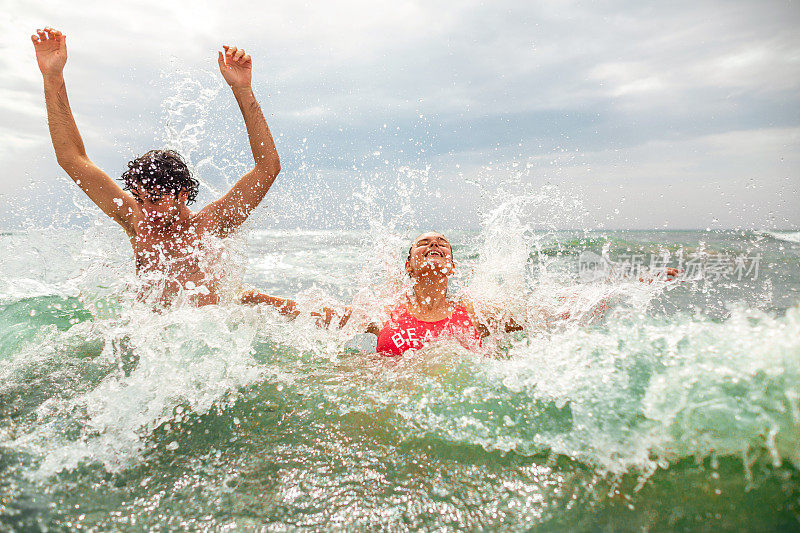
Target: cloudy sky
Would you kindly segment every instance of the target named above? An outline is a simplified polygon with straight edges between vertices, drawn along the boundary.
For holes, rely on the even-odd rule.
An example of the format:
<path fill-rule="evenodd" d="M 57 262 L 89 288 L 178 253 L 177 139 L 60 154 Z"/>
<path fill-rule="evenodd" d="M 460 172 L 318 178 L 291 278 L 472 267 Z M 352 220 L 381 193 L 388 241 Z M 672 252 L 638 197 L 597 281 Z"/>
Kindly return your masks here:
<path fill-rule="evenodd" d="M 227 187 L 251 162 L 240 116 L 216 69 L 215 51 L 223 42 L 242 46 L 254 57 L 254 88 L 274 132 L 284 168 L 256 222 L 264 227 L 340 227 L 398 214 L 442 228 L 475 227 L 485 213 L 515 195 L 531 196 L 528 224 L 574 228 L 800 228 L 800 3 L 793 1 L 581 1 L 434 1 L 220 2 L 0 0 L 0 199 L 0 229 L 67 223 L 84 224 L 96 214 L 56 164 L 46 126 L 41 81 L 29 36 L 37 28 L 50 24 L 68 34 L 69 59 L 65 74 L 71 102 L 90 157 L 114 177 L 124 171 L 126 161 L 153 147 L 173 146 L 185 153 L 204 184 L 200 205 Z"/>

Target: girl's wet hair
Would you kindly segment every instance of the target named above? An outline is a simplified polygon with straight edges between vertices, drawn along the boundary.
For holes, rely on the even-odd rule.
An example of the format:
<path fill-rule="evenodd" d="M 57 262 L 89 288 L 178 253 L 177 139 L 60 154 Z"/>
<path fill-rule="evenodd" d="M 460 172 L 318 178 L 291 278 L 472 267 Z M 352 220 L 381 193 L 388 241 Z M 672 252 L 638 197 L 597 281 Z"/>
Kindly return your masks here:
<path fill-rule="evenodd" d="M 188 194 L 187 204 L 194 202 L 198 193 L 199 183 L 192 175 L 183 158 L 176 152 L 172 150 L 152 150 L 127 163 L 128 170 L 122 174 L 121 179 L 124 183 L 123 190 L 131 190 L 132 186 L 137 185 L 148 191 L 155 191 L 162 194 L 170 194 L 177 199 L 180 193 L 185 190 Z"/>

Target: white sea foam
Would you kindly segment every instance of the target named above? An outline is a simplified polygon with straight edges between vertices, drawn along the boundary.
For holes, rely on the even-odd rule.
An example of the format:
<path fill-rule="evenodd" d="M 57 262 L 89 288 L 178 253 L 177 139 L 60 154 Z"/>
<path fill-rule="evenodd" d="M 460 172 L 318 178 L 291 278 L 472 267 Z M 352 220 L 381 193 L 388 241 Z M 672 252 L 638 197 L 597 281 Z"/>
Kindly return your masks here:
<path fill-rule="evenodd" d="M 35 451 L 43 457 L 39 473 L 46 476 L 64 469 L 72 469 L 84 462 L 98 461 L 111 472 L 133 465 L 146 449 L 148 435 L 158 426 L 175 418 L 177 410 L 203 414 L 214 408 L 220 408 L 235 399 L 237 391 L 261 379 L 263 370 L 252 359 L 252 344 L 258 330 L 252 310 L 241 308 L 208 307 L 200 309 L 187 307 L 156 314 L 143 306 L 135 306 L 124 311 L 119 319 L 109 319 L 93 326 L 95 336 L 100 336 L 105 344 L 102 357 L 119 368 L 111 372 L 89 391 L 52 397 L 36 410 L 36 419 L 29 430 L 5 444 L 21 450 Z M 84 327 L 57 335 L 49 335 L 41 341 L 51 342 L 56 354 L 86 331 Z M 62 436 L 64 427 L 80 424 L 80 435 L 67 439 Z"/>
<path fill-rule="evenodd" d="M 782 241 L 794 243 L 800 243 L 800 232 L 789 232 L 767 231 L 762 232 L 774 238 Z"/>

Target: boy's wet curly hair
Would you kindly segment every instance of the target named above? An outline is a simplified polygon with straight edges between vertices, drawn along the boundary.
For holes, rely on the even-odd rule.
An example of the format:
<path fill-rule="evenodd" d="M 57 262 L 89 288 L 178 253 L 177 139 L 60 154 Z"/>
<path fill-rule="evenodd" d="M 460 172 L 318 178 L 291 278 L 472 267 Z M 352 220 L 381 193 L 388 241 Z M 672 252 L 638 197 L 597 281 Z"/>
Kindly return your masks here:
<path fill-rule="evenodd" d="M 198 193 L 199 183 L 192 175 L 183 158 L 176 152 L 172 150 L 152 150 L 127 163 L 128 170 L 122 174 L 121 179 L 124 183 L 124 190 L 131 190 L 132 185 L 139 185 L 146 190 L 155 190 L 163 194 L 170 194 L 177 199 L 180 192 L 184 191 L 188 192 L 187 204 L 194 202 Z"/>

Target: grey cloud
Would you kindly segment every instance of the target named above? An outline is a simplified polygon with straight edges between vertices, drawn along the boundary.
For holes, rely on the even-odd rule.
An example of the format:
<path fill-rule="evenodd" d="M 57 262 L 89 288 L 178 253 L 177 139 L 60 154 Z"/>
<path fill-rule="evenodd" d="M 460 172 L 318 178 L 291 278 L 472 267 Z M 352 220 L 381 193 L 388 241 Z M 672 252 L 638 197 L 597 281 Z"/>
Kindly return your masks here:
<path fill-rule="evenodd" d="M 89 3 L 84 12 L 50 11 L 39 1 L 13 17 L 15 33 L 23 35 L 17 25 L 51 14 L 70 27 L 69 93 L 90 153 L 114 175 L 129 157 L 165 141 L 165 118 L 162 107 L 175 89 L 175 75 L 160 76 L 179 67 L 202 81 L 214 75 L 214 49 L 223 40 L 244 44 L 255 58 L 255 87 L 278 139 L 285 173 L 267 200 L 275 199 L 273 223 L 323 223 L 339 202 L 351 202 L 352 182 L 396 179 L 399 166 L 433 167 L 428 185 L 444 194 L 457 189 L 459 180 L 489 164 L 537 161 L 536 173 L 580 184 L 608 212 L 599 219 L 624 226 L 673 224 L 706 226 L 714 219 L 759 224 L 761 219 L 736 192 L 748 173 L 763 181 L 758 201 L 776 204 L 786 174 L 796 184 L 799 169 L 793 156 L 782 166 L 771 161 L 783 143 L 794 156 L 798 147 L 787 135 L 800 125 L 799 7 L 786 2 L 612 2 L 548 2 L 438 3 L 408 2 L 379 4 L 329 3 L 308 7 L 293 2 L 245 3 L 238 9 L 248 17 L 233 16 L 224 6 L 148 2 Z M 0 83 L 0 138 L 12 139 L 0 153 L 0 164 L 15 178 L 2 180 L 0 194 L 8 197 L 22 176 L 57 176 L 49 149 L 38 74 L 26 41 L 27 64 L 0 59 L 9 74 Z M 223 188 L 249 159 L 241 120 L 229 94 L 222 91 L 186 121 L 204 117 L 206 130 L 191 155 L 212 188 Z M 687 205 L 679 221 L 661 209 L 659 182 L 668 178 L 683 184 L 672 198 L 693 194 L 688 176 L 705 183 L 724 182 L 740 208 L 725 208 L 725 201 Z M 446 217 L 474 222 L 478 202 L 454 195 Z M 638 193 L 635 202 L 590 180 L 607 183 L 629 180 Z M 292 195 L 323 198 L 306 203 L 302 217 L 280 207 L 292 201 Z M 745 150 L 747 136 L 770 139 L 758 149 Z M 392 188 L 380 194 L 389 201 Z M 786 213 L 790 225 L 800 221 Z M 711 137 L 722 143 L 716 152 Z M 103 42 L 102 53 L 91 45 Z"/>

